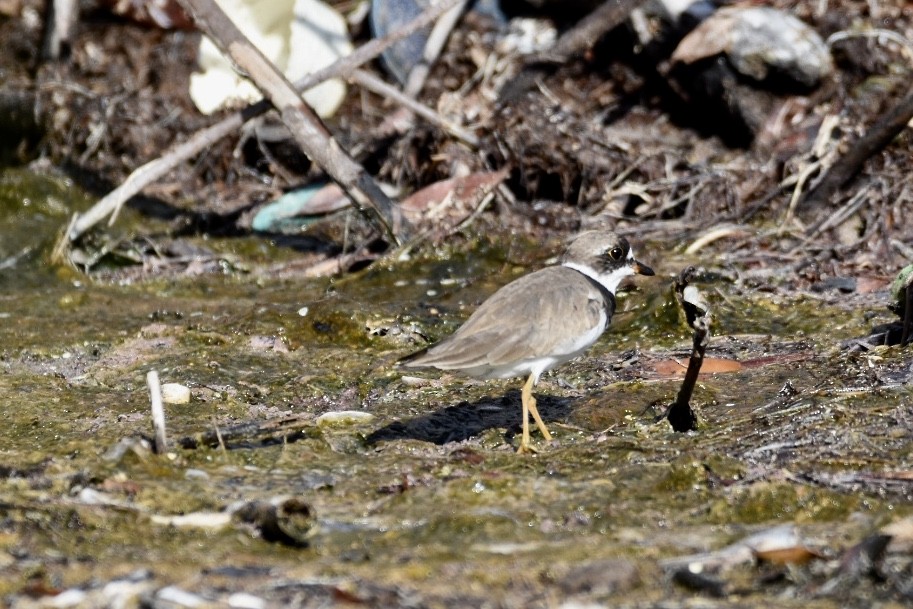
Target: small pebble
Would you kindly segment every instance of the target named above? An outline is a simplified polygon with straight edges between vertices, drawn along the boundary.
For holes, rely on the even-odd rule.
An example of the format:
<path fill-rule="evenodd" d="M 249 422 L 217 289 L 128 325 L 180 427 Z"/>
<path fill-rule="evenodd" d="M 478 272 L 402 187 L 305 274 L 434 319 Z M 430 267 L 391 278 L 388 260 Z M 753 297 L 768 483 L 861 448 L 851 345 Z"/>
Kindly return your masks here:
<path fill-rule="evenodd" d="M 373 414 L 361 411 L 334 411 L 325 413 L 317 417 L 316 423 L 321 426 L 344 425 L 370 421 L 375 418 Z"/>
<path fill-rule="evenodd" d="M 189 387 L 176 383 L 164 383 L 161 387 L 163 402 L 169 404 L 186 404 L 190 402 L 190 391 Z"/>

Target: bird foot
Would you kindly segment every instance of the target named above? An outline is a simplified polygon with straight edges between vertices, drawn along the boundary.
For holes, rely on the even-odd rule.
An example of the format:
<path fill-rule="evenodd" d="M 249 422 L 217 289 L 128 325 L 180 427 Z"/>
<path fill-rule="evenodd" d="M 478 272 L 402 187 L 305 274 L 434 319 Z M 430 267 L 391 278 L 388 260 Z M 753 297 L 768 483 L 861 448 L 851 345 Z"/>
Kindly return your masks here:
<path fill-rule="evenodd" d="M 538 450 L 528 444 L 521 443 L 517 450 L 517 454 L 537 454 Z"/>

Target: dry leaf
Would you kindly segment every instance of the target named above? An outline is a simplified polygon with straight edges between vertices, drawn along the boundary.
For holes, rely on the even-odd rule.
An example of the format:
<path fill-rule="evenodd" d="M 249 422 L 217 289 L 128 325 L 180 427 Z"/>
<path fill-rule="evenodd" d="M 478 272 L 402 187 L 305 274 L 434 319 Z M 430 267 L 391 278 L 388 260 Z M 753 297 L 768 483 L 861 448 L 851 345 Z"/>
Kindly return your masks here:
<path fill-rule="evenodd" d="M 460 177 L 446 179 L 427 186 L 412 194 L 400 203 L 401 208 L 407 213 L 420 213 L 434 208 L 449 198 L 453 204 L 461 205 L 478 202 L 484 195 L 490 192 L 508 176 L 508 168 L 495 172 L 479 172 Z"/>
<path fill-rule="evenodd" d="M 701 367 L 701 374 L 707 374 L 728 373 L 741 371 L 743 367 L 741 363 L 735 360 L 720 358 L 705 358 Z M 653 364 L 653 370 L 662 376 L 679 377 L 684 377 L 688 364 L 688 359 L 669 359 L 667 360 L 659 360 Z"/>

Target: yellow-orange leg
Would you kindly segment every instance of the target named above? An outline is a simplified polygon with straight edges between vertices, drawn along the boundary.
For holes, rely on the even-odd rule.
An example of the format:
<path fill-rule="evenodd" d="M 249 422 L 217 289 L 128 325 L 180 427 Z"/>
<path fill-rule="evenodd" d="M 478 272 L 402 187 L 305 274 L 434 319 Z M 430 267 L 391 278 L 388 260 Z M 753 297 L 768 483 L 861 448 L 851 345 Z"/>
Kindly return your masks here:
<path fill-rule="evenodd" d="M 521 392 L 522 412 L 522 433 L 521 442 L 517 452 L 523 453 L 535 451 L 530 445 L 529 422 L 529 414 L 531 413 L 539 429 L 546 441 L 551 441 L 552 437 L 550 433 L 539 415 L 535 398 L 532 395 L 532 389 L 534 382 L 534 375 L 530 375 L 525 383 Z"/>

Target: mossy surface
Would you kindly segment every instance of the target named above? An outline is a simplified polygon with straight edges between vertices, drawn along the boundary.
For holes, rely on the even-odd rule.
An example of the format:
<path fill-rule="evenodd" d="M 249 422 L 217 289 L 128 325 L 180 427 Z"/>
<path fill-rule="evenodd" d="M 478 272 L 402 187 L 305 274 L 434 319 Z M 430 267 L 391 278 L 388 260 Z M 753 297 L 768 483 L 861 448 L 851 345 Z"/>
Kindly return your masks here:
<path fill-rule="evenodd" d="M 396 359 L 452 331 L 492 290 L 545 260 L 542 251 L 513 244 L 511 261 L 500 246 L 482 243 L 452 258 L 384 263 L 347 280 L 273 281 L 266 277 L 212 276 L 116 285 L 43 274 L 37 261 L 3 273 L 0 300 L 0 398 L 5 422 L 0 428 L 0 597 L 20 600 L 40 581 L 45 588 L 87 588 L 146 569 L 157 586 L 182 585 L 212 599 L 243 589 L 280 605 L 289 599 L 275 582 L 322 582 L 373 605 L 408 605 L 407 598 L 421 598 L 423 606 L 555 606 L 569 598 L 616 604 L 679 606 L 696 593 L 671 584 L 660 566 L 663 559 L 722 547 L 750 533 L 784 523 L 794 524 L 830 558 L 885 524 L 911 513 L 911 487 L 892 474 L 913 467 L 909 438 L 913 395 L 910 384 L 889 382 L 909 364 L 909 351 L 887 348 L 860 355 L 838 350 L 835 340 L 864 333 L 871 311 L 802 295 L 755 293 L 734 282 L 709 286 L 718 309 L 713 354 L 745 363 L 741 371 L 703 376 L 694 400 L 701 424 L 697 432 L 676 435 L 660 417 L 678 389 L 678 378 L 657 372 L 654 362 L 683 355 L 690 340 L 668 298 L 673 265 L 619 297 L 619 314 L 608 334 L 587 355 L 545 377 L 537 388 L 541 411 L 557 441 L 548 446 L 535 434 L 536 455 L 517 455 L 520 380 L 479 382 L 431 372 L 409 380 L 394 365 Z M 164 380 L 190 386 L 191 403 L 166 407 L 171 439 L 296 416 L 301 434 L 278 432 L 165 455 L 118 447 L 125 439 L 151 435 L 145 374 L 154 368 Z M 305 548 L 268 543 L 247 526 L 212 529 L 153 524 L 153 517 L 220 512 L 234 503 L 297 496 L 312 506 L 317 519 Z M 841 597 L 811 598 L 800 585 L 817 576 L 813 567 L 796 567 L 770 584 L 758 573 L 741 596 L 742 606 L 841 606 Z M 609 586 L 579 584 L 582 567 L 622 560 L 635 574 Z M 318 428 L 316 416 L 341 409 L 371 413 L 373 420 Z M 33 277 L 14 284 L 14 274 Z M 664 255 L 653 249 L 651 265 Z"/>

